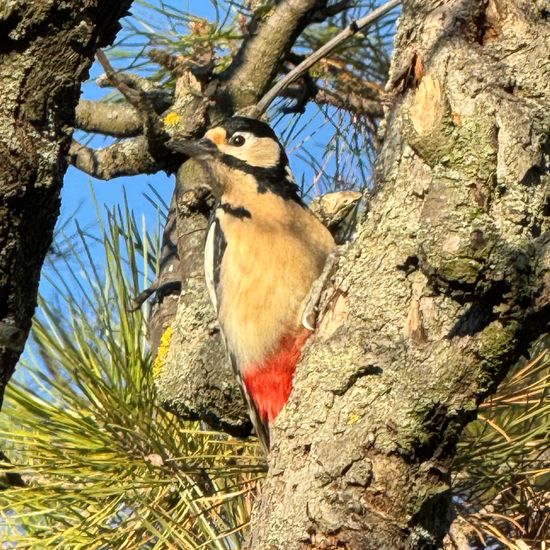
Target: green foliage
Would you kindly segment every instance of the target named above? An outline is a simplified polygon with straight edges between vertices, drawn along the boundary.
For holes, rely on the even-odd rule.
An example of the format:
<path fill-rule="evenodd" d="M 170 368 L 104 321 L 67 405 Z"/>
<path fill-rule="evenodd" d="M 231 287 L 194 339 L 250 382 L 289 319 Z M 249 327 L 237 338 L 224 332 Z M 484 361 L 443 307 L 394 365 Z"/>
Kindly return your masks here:
<path fill-rule="evenodd" d="M 496 541 L 513 550 L 525 550 L 521 542 L 535 548 L 548 538 L 550 530 L 550 354 L 547 342 L 542 342 L 535 348 L 536 358 L 526 364 L 519 364 L 501 385 L 497 393 L 480 407 L 478 419 L 467 427 L 459 446 L 459 452 L 455 462 L 455 493 L 458 512 L 468 530 L 476 535 L 479 541 L 479 548 L 486 548 L 488 543 Z"/>
<path fill-rule="evenodd" d="M 263 474 L 264 466 L 256 444 L 239 441 L 208 430 L 198 424 L 182 421 L 157 406 L 151 372 L 151 357 L 147 347 L 145 324 L 146 312 L 128 313 L 129 299 L 147 284 L 158 253 L 158 236 L 152 237 L 137 229 L 137 222 L 127 209 L 109 212 L 99 242 L 79 231 L 84 260 L 77 254 L 72 264 L 64 257 L 45 269 L 51 284 L 57 289 L 58 303 L 55 307 L 41 299 L 33 327 L 32 342 L 19 378 L 9 385 L 0 419 L 0 432 L 12 467 L 11 474 L 20 473 L 25 487 L 10 487 L 0 493 L 0 530 L 5 548 L 90 549 L 194 548 L 239 549 L 257 481 Z"/>

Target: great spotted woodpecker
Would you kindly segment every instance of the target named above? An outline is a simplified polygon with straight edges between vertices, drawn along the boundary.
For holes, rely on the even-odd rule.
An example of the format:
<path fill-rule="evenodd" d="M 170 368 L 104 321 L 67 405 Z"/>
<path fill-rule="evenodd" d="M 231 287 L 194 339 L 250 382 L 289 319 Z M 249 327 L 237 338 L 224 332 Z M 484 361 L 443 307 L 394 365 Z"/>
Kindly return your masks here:
<path fill-rule="evenodd" d="M 232 117 L 222 126 L 208 130 L 201 141 L 178 141 L 170 143 L 172 148 L 198 160 L 208 169 L 214 194 L 218 201 L 208 232 L 205 247 L 205 272 L 210 294 L 227 347 L 231 362 L 249 406 L 251 419 L 264 448 L 269 449 L 269 425 L 277 416 L 287 401 L 292 389 L 294 373 L 303 345 L 311 333 L 310 327 L 301 320 L 311 286 L 322 272 L 327 258 L 336 246 L 331 234 L 311 212 L 301 198 L 283 147 L 270 127 L 262 121 L 243 117 Z"/>

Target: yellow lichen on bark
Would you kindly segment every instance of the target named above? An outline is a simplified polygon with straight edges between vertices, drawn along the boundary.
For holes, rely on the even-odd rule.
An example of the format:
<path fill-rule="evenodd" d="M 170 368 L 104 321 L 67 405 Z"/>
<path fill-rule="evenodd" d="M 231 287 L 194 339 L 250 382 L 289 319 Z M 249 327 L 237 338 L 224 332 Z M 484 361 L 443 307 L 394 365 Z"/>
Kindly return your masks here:
<path fill-rule="evenodd" d="M 164 118 L 164 122 L 166 126 L 173 126 L 178 124 L 182 117 L 177 113 L 172 111 L 167 114 Z"/>
<path fill-rule="evenodd" d="M 160 372 L 163 366 L 165 360 L 168 353 L 173 333 L 173 327 L 169 326 L 164 332 L 161 338 L 156 357 L 153 364 L 153 377 L 156 378 Z"/>

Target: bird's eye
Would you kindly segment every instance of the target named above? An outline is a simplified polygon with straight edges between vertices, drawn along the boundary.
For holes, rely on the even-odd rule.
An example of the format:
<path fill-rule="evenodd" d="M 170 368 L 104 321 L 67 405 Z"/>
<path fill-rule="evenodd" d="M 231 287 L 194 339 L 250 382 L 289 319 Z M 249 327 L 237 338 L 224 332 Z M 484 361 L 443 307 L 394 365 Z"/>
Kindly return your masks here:
<path fill-rule="evenodd" d="M 241 135 L 235 135 L 229 140 L 229 144 L 235 146 L 239 147 L 245 144 L 246 139 Z"/>

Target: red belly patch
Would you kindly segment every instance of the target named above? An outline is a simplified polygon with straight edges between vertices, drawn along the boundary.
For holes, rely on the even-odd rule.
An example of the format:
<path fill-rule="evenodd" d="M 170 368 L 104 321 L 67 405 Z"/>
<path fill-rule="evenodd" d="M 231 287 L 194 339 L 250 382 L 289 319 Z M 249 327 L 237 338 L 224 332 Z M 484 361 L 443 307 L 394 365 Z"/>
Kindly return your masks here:
<path fill-rule="evenodd" d="M 270 423 L 276 418 L 286 403 L 292 390 L 294 373 L 301 354 L 301 350 L 311 331 L 305 330 L 296 335 L 286 336 L 281 339 L 278 349 L 262 363 L 248 366 L 243 370 L 243 379 L 247 390 L 256 406 L 261 419 Z"/>

